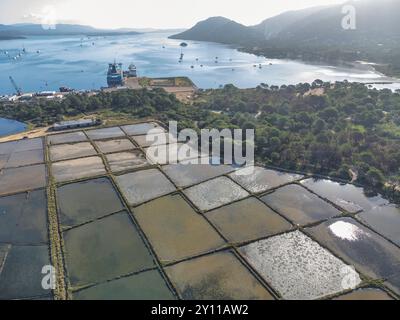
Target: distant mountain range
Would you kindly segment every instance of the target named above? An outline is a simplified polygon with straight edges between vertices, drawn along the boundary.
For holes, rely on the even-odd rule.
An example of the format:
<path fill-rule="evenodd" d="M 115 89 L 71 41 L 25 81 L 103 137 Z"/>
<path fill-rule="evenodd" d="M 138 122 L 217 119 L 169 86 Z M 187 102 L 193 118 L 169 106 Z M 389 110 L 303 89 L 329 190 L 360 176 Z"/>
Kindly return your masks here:
<path fill-rule="evenodd" d="M 93 27 L 81 25 L 65 24 L 59 24 L 55 25 L 55 28 L 48 29 L 44 28 L 39 24 L 15 24 L 13 25 L 0 25 L 0 39 L 6 40 L 7 39 L 14 39 L 23 38 L 27 36 L 52 35 L 82 35 L 93 36 L 112 35 L 133 34 L 137 34 L 139 33 L 130 29 L 97 29 Z"/>
<path fill-rule="evenodd" d="M 400 0 L 366 0 L 362 1 L 350 1 L 346 4 L 353 5 L 356 9 L 356 30 L 344 30 L 341 23 L 344 16 L 342 9 L 344 5 L 322 6 L 296 11 L 289 11 L 266 20 L 255 26 L 245 26 L 223 17 L 213 17 L 198 23 L 192 28 L 170 38 L 176 39 L 206 41 L 234 44 L 247 44 L 251 43 L 255 45 L 265 44 L 271 41 L 283 43 L 288 42 L 301 44 L 314 43 L 346 43 L 350 40 L 355 42 L 372 41 L 382 41 L 386 39 L 400 36 Z"/>
<path fill-rule="evenodd" d="M 223 17 L 213 17 L 198 23 L 192 28 L 170 37 L 175 39 L 216 42 L 226 44 L 234 45 L 245 51 L 273 58 L 299 59 L 309 61 L 343 62 L 347 61 L 368 60 L 382 64 L 376 68 L 388 74 L 400 76 L 400 0 L 364 0 L 362 1 L 350 1 L 340 5 L 336 5 L 315 7 L 297 11 L 289 11 L 274 17 L 267 19 L 255 26 L 246 26 Z M 345 4 L 355 6 L 356 18 L 356 30 L 345 30 L 342 26 L 342 21 L 346 14 L 342 10 Z"/>

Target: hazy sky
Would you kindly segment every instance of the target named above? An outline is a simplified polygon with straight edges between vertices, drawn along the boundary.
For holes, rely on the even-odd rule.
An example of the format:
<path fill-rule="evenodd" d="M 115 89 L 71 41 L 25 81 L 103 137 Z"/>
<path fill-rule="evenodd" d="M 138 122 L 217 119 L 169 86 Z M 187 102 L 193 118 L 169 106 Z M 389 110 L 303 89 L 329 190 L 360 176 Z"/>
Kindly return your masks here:
<path fill-rule="evenodd" d="M 288 10 L 294 10 L 319 5 L 326 5 L 346 2 L 342 0 L 140 0 L 19 0 L 0 0 L 0 23 L 7 24 L 21 22 L 36 22 L 40 23 L 43 16 L 56 18 L 58 22 L 66 22 L 86 24 L 98 27 L 111 28 L 125 27 L 140 28 L 146 27 L 159 28 L 191 27 L 196 22 L 212 16 L 224 16 L 247 25 L 254 25 L 269 17 Z"/>

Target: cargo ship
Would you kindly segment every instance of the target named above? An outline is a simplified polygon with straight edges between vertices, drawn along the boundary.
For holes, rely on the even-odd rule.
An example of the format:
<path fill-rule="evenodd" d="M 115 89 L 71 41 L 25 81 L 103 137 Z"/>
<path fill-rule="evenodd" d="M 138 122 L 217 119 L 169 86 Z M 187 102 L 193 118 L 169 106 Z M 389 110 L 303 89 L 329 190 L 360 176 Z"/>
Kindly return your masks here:
<path fill-rule="evenodd" d="M 109 68 L 107 74 L 107 81 L 108 87 L 114 87 L 123 86 L 124 84 L 124 79 L 122 67 L 122 63 L 118 63 L 114 62 L 109 64 Z"/>

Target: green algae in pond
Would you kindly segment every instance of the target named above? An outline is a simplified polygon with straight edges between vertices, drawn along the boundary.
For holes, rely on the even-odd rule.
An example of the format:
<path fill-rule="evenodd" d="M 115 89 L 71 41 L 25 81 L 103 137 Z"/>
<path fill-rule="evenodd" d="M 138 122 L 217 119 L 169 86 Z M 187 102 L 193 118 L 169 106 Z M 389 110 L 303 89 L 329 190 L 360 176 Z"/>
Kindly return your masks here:
<path fill-rule="evenodd" d="M 211 210 L 224 205 L 244 198 L 250 195 L 243 189 L 238 185 L 226 177 L 221 177 L 203 183 L 192 187 L 184 191 L 185 195 L 191 200 L 196 207 L 203 211 Z"/>
<path fill-rule="evenodd" d="M 137 205 L 161 196 L 174 192 L 176 189 L 172 183 L 157 169 L 150 169 L 136 172 L 115 177 L 121 191 L 131 206 L 132 205 Z"/>
<path fill-rule="evenodd" d="M 93 140 L 98 140 L 114 138 L 123 137 L 125 136 L 124 132 L 118 127 L 113 127 L 109 128 L 97 129 L 94 130 L 86 131 L 86 134 Z"/>
<path fill-rule="evenodd" d="M 145 155 L 139 150 L 132 151 L 118 153 L 115 153 L 106 155 L 107 161 L 109 165 L 112 172 L 116 172 L 128 170 L 143 167 L 149 165 L 148 161 L 146 159 Z"/>
<path fill-rule="evenodd" d="M 106 178 L 101 178 L 83 182 L 70 184 L 57 188 L 57 195 L 60 217 L 60 223 L 64 226 L 73 226 L 87 222 L 118 211 L 122 211 L 124 207 L 118 195 L 110 181 Z"/>
<path fill-rule="evenodd" d="M 42 188 L 46 186 L 46 168 L 44 164 L 36 165 L 24 167 L 5 169 L 1 171 L 0 176 L 0 194 L 11 194 L 36 189 Z"/>
<path fill-rule="evenodd" d="M 175 300 L 174 296 L 167 286 L 165 281 L 157 270 L 153 270 L 98 285 L 75 293 L 73 295 L 74 300 Z"/>
<path fill-rule="evenodd" d="M 48 239 L 47 220 L 47 204 L 46 195 L 44 189 L 36 191 L 0 198 L 0 242 L 4 243 L 34 245 L 47 243 Z"/>
<path fill-rule="evenodd" d="M 342 285 L 343 275 L 340 271 L 348 267 L 344 263 L 314 241 L 299 231 L 294 231 L 244 246 L 240 250 L 241 253 L 254 269 L 270 284 L 279 292 L 284 299 L 303 300 L 316 299 L 344 291 Z M 358 274 L 354 274 L 355 285 L 358 285 L 361 281 Z"/>
<path fill-rule="evenodd" d="M 96 141 L 95 143 L 100 151 L 101 152 L 105 154 L 107 153 L 120 152 L 120 151 L 133 150 L 135 147 L 132 142 L 127 139 L 114 139 L 116 140 Z"/>
<path fill-rule="evenodd" d="M 198 164 L 172 164 L 163 167 L 162 169 L 178 187 L 186 187 L 203 182 L 210 179 L 220 176 L 233 171 L 234 167 L 222 165 Z"/>
<path fill-rule="evenodd" d="M 369 225 L 376 231 L 384 236 L 393 242 L 400 246 L 400 208 L 395 205 L 388 205 L 376 207 L 366 212 L 365 211 L 356 216 L 359 220 Z"/>
<path fill-rule="evenodd" d="M 50 155 L 51 161 L 57 161 L 83 157 L 96 155 L 97 153 L 92 145 L 88 142 L 80 142 L 82 143 L 56 145 L 50 146 Z"/>
<path fill-rule="evenodd" d="M 80 132 L 75 132 L 60 134 L 53 135 L 49 135 L 47 138 L 48 144 L 52 145 L 57 144 L 70 143 L 83 142 L 88 140 L 88 139 L 84 133 L 79 131 Z"/>
<path fill-rule="evenodd" d="M 151 243 L 161 261 L 165 263 L 177 261 L 221 248 L 225 245 L 224 241 L 202 216 L 197 214 L 189 204 L 179 195 L 173 195 L 154 200 L 134 209 L 134 213 L 142 229 Z"/>
<path fill-rule="evenodd" d="M 36 297 L 40 296 L 49 295 L 52 291 L 43 289 L 42 284 L 43 275 L 42 272 L 42 268 L 47 265 L 50 265 L 49 252 L 48 246 L 9 246 L 8 251 L 0 277 L 0 299 L 23 299 Z"/>
<path fill-rule="evenodd" d="M 380 205 L 388 204 L 388 201 L 379 196 L 374 196 L 370 197 L 365 194 L 363 189 L 350 184 L 342 184 L 329 180 L 322 180 L 309 179 L 302 181 L 302 184 L 317 194 L 329 200 L 349 212 L 354 213 L 363 210 L 369 210 Z"/>
<path fill-rule="evenodd" d="M 125 275 L 154 267 L 154 262 L 152 257 L 127 213 L 119 213 L 67 231 L 63 233 L 64 237 L 66 266 L 71 284 L 74 286 L 92 284 L 109 280 Z"/>
<path fill-rule="evenodd" d="M 387 279 L 389 284 L 400 291 L 400 256 L 400 248 L 392 244 L 361 224 L 350 218 L 341 218 L 332 220 L 311 228 L 305 229 L 307 233 L 311 234 L 315 239 L 346 261 L 356 267 L 359 271 L 373 279 Z"/>
<path fill-rule="evenodd" d="M 97 157 L 92 157 L 70 160 L 62 161 L 52 164 L 52 171 L 53 175 L 57 182 L 63 182 L 68 181 L 100 175 L 106 173 L 105 167 L 101 158 L 96 156 Z"/>
<path fill-rule="evenodd" d="M 300 179 L 304 176 L 299 175 L 286 173 L 267 169 L 260 167 L 254 167 L 254 171 L 251 166 L 237 171 L 231 174 L 230 177 L 244 188 L 250 192 L 255 193 L 260 193 Z"/>
<path fill-rule="evenodd" d="M 270 209 L 264 204 L 256 198 L 249 198 L 223 207 L 207 213 L 205 215 L 218 230 L 232 243 L 239 243 L 254 240 L 286 231 L 292 228 L 291 224 Z"/>
<path fill-rule="evenodd" d="M 140 135 L 146 135 L 150 130 L 154 130 L 155 129 L 165 131 L 165 130 L 156 123 L 152 122 L 148 122 L 150 123 L 142 123 L 124 126 L 121 128 L 129 135 L 133 135 L 131 136 Z"/>
<path fill-rule="evenodd" d="M 272 208 L 287 218 L 294 223 L 302 226 L 324 220 L 335 216 L 339 216 L 341 212 L 331 205 L 302 187 L 298 185 L 288 185 L 277 190 L 263 197 L 262 200 Z"/>
<path fill-rule="evenodd" d="M 273 300 L 272 296 L 234 255 L 230 252 L 221 252 L 183 262 L 166 268 L 165 270 L 167 274 L 183 299 L 190 300 Z"/>
<path fill-rule="evenodd" d="M 355 300 L 359 301 L 374 300 L 393 300 L 393 299 L 389 294 L 382 290 L 377 288 L 362 288 L 340 296 L 334 299 L 335 300 Z"/>

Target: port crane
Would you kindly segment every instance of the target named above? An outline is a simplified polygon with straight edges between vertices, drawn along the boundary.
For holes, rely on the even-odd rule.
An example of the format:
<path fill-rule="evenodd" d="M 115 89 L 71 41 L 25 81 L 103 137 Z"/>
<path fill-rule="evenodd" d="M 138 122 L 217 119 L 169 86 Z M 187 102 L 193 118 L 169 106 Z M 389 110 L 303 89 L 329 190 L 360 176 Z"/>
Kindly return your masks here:
<path fill-rule="evenodd" d="M 18 86 L 15 81 L 12 77 L 13 76 L 9 76 L 9 78 L 13 86 L 16 91 L 18 96 L 21 96 L 23 93 L 21 88 L 19 87 Z"/>

